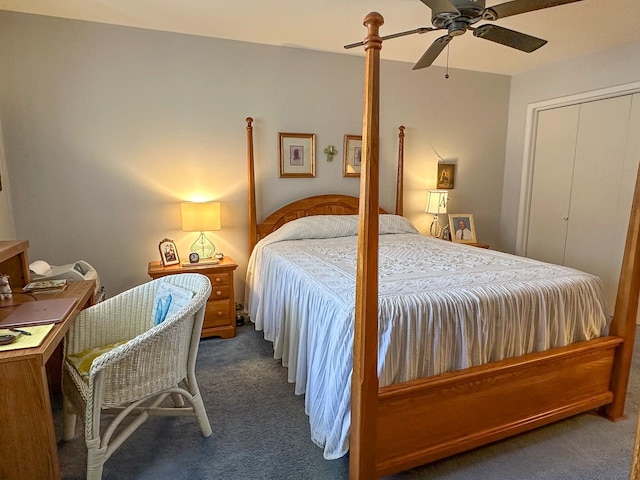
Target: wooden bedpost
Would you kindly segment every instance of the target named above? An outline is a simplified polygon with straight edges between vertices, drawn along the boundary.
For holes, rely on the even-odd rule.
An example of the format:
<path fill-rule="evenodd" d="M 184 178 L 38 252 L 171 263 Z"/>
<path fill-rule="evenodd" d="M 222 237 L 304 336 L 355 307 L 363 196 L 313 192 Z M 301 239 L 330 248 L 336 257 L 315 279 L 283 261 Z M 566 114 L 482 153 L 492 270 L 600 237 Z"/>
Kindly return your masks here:
<path fill-rule="evenodd" d="M 405 127 L 400 125 L 399 130 L 399 141 L 397 167 L 397 175 L 396 198 L 396 204 L 395 211 L 396 215 L 403 216 L 403 174 L 404 152 L 404 133 Z"/>
<path fill-rule="evenodd" d="M 252 126 L 253 118 L 247 117 L 246 119 L 247 125 L 246 129 L 247 133 L 247 148 L 248 180 L 249 184 L 248 197 L 248 208 L 249 216 L 248 220 L 249 224 L 249 240 L 248 244 L 249 254 L 250 256 L 257 241 L 257 227 L 256 204 L 255 185 L 254 162 L 253 139 L 253 128 Z"/>
<path fill-rule="evenodd" d="M 353 366 L 351 389 L 350 469 L 350 479 L 376 479 L 376 430 L 378 398 L 377 358 L 378 342 L 378 220 L 379 186 L 379 80 L 381 39 L 379 35 L 379 27 L 385 22 L 379 13 L 373 12 L 367 15 L 363 22 L 369 31 L 364 42 L 365 52 L 365 79 L 362 142 L 363 156 L 360 178 L 359 216 L 356 285 Z"/>
<path fill-rule="evenodd" d="M 611 390 L 615 396 L 613 402 L 602 409 L 603 416 L 615 421 L 624 417 L 624 407 L 635 339 L 636 321 L 640 291 L 640 168 L 637 176 L 626 241 L 612 324 L 610 334 L 623 338 L 623 343 L 617 347 L 612 373 Z"/>

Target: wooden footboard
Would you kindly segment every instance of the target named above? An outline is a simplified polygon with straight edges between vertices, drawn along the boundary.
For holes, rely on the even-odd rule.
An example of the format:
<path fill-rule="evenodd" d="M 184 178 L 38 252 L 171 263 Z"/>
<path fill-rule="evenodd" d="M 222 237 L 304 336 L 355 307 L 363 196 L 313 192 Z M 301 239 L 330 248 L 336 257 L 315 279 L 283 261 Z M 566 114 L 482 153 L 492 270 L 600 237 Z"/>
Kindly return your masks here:
<path fill-rule="evenodd" d="M 564 418 L 609 404 L 614 400 L 610 385 L 615 350 L 623 341 L 618 337 L 607 337 L 538 353 L 387 387 L 380 389 L 377 418 L 376 476 L 384 476 L 421 465 L 535 428 Z"/>

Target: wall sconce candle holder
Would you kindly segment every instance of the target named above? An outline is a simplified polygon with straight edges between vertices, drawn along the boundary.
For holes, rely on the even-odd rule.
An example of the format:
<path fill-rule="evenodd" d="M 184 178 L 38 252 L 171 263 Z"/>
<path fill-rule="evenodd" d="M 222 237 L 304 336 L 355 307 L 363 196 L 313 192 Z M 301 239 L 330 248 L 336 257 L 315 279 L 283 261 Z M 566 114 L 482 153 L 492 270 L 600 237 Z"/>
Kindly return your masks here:
<path fill-rule="evenodd" d="M 323 152 L 327 155 L 327 159 L 326 157 L 327 162 L 331 162 L 336 154 L 338 153 L 338 151 L 335 146 L 331 145 L 327 147 L 326 147 Z"/>

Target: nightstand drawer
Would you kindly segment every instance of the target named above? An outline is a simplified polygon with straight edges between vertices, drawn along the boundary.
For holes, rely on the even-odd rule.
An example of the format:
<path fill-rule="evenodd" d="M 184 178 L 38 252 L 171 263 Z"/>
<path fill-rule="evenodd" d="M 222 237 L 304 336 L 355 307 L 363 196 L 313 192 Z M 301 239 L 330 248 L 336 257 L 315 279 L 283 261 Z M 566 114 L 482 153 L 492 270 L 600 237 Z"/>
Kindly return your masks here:
<path fill-rule="evenodd" d="M 230 286 L 222 286 L 212 285 L 212 290 L 209 299 L 212 300 L 217 300 L 228 299 L 230 296 Z"/>
<path fill-rule="evenodd" d="M 203 329 L 206 328 L 227 325 L 229 321 L 231 309 L 231 304 L 230 300 L 223 300 L 219 301 L 208 301 L 206 308 Z"/>
<path fill-rule="evenodd" d="M 225 273 L 221 273 L 209 274 L 207 275 L 211 281 L 212 289 L 216 289 L 218 285 L 219 286 L 226 286 L 230 285 L 230 279 L 231 275 L 227 272 L 223 272 Z"/>

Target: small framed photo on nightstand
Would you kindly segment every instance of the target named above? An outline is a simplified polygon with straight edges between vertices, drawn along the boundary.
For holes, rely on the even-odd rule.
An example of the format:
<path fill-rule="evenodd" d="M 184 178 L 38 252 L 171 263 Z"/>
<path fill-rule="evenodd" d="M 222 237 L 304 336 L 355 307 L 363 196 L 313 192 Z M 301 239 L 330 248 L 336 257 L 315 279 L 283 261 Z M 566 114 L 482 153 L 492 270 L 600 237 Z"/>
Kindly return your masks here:
<path fill-rule="evenodd" d="M 178 251 L 174 242 L 168 238 L 164 238 L 159 244 L 159 249 L 161 258 L 161 262 L 163 266 L 168 266 L 173 265 L 181 263 L 180 262 Z"/>
<path fill-rule="evenodd" d="M 472 214 L 449 214 L 449 224 L 451 235 L 451 241 L 458 243 L 477 243 L 474 219 Z"/>

